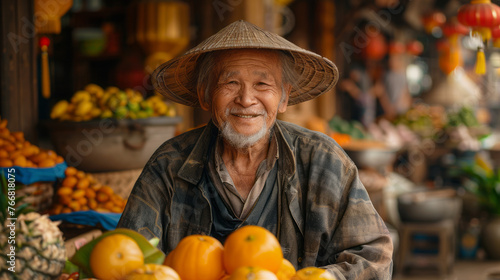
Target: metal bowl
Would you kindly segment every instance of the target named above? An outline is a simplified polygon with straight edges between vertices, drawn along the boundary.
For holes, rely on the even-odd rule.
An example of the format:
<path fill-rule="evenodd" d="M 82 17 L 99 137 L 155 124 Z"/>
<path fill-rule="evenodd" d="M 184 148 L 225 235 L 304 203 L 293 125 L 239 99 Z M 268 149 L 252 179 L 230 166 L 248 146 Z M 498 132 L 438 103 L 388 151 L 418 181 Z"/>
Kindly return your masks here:
<path fill-rule="evenodd" d="M 371 147 L 367 147 L 366 149 L 354 149 L 347 146 L 344 149 L 348 156 L 351 158 L 358 168 L 369 168 L 378 170 L 386 168 L 394 163 L 398 152 L 398 150 L 393 148 Z"/>
<path fill-rule="evenodd" d="M 443 189 L 441 190 L 420 190 L 402 194 L 398 196 L 397 200 L 398 210 L 401 221 L 406 222 L 436 222 L 448 219 L 456 221 L 461 216 L 462 200 L 453 189 Z"/>

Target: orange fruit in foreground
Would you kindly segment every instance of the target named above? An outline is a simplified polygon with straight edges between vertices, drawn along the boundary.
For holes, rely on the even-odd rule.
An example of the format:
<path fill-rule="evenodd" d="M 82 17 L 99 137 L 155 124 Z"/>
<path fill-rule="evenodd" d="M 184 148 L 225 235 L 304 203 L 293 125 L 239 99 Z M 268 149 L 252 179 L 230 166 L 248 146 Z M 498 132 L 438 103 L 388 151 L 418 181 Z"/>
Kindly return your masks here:
<path fill-rule="evenodd" d="M 93 247 L 90 257 L 90 268 L 95 277 L 102 280 L 110 280 L 121 279 L 130 272 L 144 265 L 144 256 L 140 248 L 134 239 L 125 235 L 116 233 L 103 238 Z"/>
<path fill-rule="evenodd" d="M 181 279 L 175 270 L 167 266 L 158 264 L 145 264 L 139 268 L 138 268 L 127 274 L 124 280 L 181 280 Z"/>
<path fill-rule="evenodd" d="M 228 280 L 278 280 L 278 279 L 275 274 L 268 270 L 257 267 L 244 266 L 237 269 L 229 276 Z"/>
<path fill-rule="evenodd" d="M 325 269 L 316 267 L 307 267 L 300 269 L 292 278 L 292 280 L 336 280 L 335 276 L 329 272 Z"/>
<path fill-rule="evenodd" d="M 274 273 L 277 273 L 282 263 L 283 255 L 281 247 L 276 237 L 269 231 L 263 227 L 251 225 L 247 225 L 236 230 L 229 235 L 224 244 L 224 252 L 223 256 L 224 266 L 228 274 L 231 274 L 240 267 L 245 266 L 259 267 L 270 271 Z"/>
<path fill-rule="evenodd" d="M 224 273 L 224 269 L 222 261 L 223 257 L 223 246 L 218 240 L 210 236 L 202 235 L 190 235 L 183 238 L 176 247 L 166 258 L 164 264 L 170 266 L 178 273 L 182 280 L 197 280 L 201 279 L 206 280 L 219 280 Z"/>
<path fill-rule="evenodd" d="M 276 275 L 279 280 L 288 280 L 292 278 L 295 275 L 296 271 L 295 267 L 291 264 L 291 262 L 284 258 L 283 257 L 282 263 Z"/>

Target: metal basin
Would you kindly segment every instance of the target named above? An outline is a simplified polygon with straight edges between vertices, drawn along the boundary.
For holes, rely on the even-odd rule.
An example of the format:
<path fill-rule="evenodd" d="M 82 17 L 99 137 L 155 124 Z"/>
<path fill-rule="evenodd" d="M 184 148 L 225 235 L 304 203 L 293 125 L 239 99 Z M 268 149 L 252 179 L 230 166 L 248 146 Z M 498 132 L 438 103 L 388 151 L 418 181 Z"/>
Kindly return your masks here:
<path fill-rule="evenodd" d="M 355 164 L 359 168 L 383 169 L 393 164 L 396 158 L 399 149 L 387 147 L 382 143 L 371 142 L 365 141 L 363 142 L 358 142 L 361 144 L 351 145 L 347 145 L 343 147 L 345 151 Z"/>
<path fill-rule="evenodd" d="M 461 216 L 462 200 L 453 189 L 443 189 L 441 190 L 422 190 L 401 194 L 397 199 L 398 211 L 402 222 L 424 222 L 428 223 L 441 221 L 446 219 L 450 219 L 455 221 Z"/>

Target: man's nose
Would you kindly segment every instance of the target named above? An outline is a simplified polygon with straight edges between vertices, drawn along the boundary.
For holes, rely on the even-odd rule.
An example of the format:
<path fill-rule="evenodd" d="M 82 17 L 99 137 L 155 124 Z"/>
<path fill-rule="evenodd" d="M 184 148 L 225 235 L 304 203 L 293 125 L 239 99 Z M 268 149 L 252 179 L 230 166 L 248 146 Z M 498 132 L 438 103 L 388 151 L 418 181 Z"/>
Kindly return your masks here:
<path fill-rule="evenodd" d="M 251 106 L 252 105 L 256 103 L 255 92 L 255 91 L 251 86 L 243 84 L 241 88 L 240 88 L 237 96 L 235 102 L 245 107 Z"/>

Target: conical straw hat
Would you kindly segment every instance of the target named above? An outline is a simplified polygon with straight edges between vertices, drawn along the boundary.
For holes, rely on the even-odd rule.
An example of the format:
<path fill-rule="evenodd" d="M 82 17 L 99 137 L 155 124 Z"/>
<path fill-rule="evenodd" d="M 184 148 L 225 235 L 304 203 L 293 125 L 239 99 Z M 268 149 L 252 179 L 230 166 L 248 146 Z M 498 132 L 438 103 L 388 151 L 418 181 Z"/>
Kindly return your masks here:
<path fill-rule="evenodd" d="M 193 107 L 200 107 L 197 95 L 197 86 L 196 65 L 201 54 L 219 50 L 236 49 L 245 49 L 250 48 L 280 50 L 287 52 L 293 57 L 295 68 L 298 74 L 298 79 L 290 94 L 288 105 L 294 105 L 314 98 L 330 90 L 338 82 L 338 70 L 334 63 L 319 55 L 299 47 L 278 35 L 264 30 L 246 21 L 241 20 L 233 23 L 224 28 L 184 54 L 159 66 L 152 75 L 152 82 L 157 92 L 178 103 Z"/>

